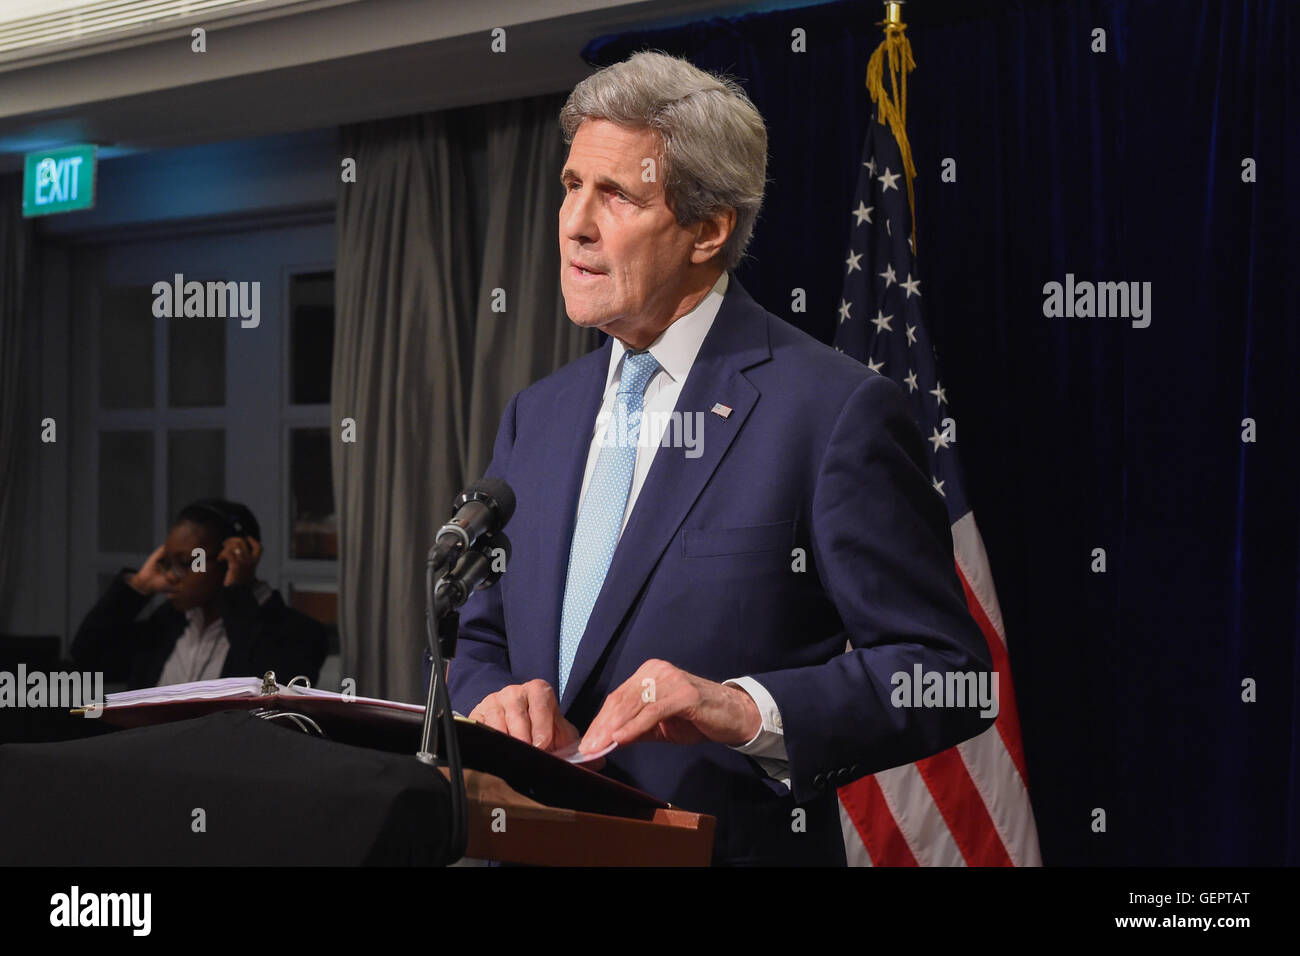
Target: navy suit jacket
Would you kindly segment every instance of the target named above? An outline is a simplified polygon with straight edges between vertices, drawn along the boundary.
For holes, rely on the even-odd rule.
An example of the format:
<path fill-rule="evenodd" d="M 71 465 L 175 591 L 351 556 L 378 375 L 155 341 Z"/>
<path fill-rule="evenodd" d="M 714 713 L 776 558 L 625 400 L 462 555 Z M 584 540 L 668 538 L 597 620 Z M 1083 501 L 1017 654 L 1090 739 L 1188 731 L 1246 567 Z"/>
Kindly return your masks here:
<path fill-rule="evenodd" d="M 947 511 L 930 480 L 922 438 L 897 384 L 799 331 L 758 305 L 733 277 L 679 397 L 677 412 L 703 412 L 702 455 L 688 458 L 685 448 L 660 447 L 641 489 L 584 632 L 560 706 L 567 719 L 584 732 L 606 697 L 649 659 L 657 658 L 713 681 L 751 675 L 768 689 L 781 713 L 792 788 L 769 777 L 753 759 L 721 744 L 636 743 L 613 751 L 603 772 L 685 809 L 717 816 L 714 863 L 845 863 L 836 789 L 856 778 L 926 757 L 975 735 L 992 723 L 976 709 L 896 708 L 889 702 L 896 672 L 989 670 L 988 646 L 967 611 L 955 569 Z M 594 422 L 605 390 L 611 343 L 516 394 L 503 414 L 488 475 L 504 478 L 517 493 L 517 509 L 508 530 L 514 550 L 500 585 L 475 594 L 463 609 L 458 653 L 448 672 L 452 706 L 464 714 L 501 687 L 541 677 L 556 688 L 560 619 L 571 539 Z M 710 412 L 716 402 L 733 409 L 727 418 Z"/>

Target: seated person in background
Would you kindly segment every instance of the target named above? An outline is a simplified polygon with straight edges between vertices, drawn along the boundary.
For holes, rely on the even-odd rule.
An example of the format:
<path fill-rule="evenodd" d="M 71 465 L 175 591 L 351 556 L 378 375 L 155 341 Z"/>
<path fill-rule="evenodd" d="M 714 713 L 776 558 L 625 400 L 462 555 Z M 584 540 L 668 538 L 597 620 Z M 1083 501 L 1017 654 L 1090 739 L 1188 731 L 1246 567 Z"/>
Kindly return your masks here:
<path fill-rule="evenodd" d="M 83 620 L 72 643 L 71 655 L 79 667 L 104 671 L 106 681 L 126 681 L 130 689 L 228 677 L 259 677 L 271 669 L 282 684 L 301 674 L 315 683 L 328 649 L 325 626 L 286 605 L 277 592 L 253 576 L 262 552 L 258 522 L 246 506 L 212 497 L 191 503 L 180 511 L 166 539 L 137 572 L 125 568 Z M 134 620 L 150 597 L 161 592 L 169 598 L 144 620 Z M 193 570 L 198 561 L 195 549 L 203 549 L 203 570 Z"/>

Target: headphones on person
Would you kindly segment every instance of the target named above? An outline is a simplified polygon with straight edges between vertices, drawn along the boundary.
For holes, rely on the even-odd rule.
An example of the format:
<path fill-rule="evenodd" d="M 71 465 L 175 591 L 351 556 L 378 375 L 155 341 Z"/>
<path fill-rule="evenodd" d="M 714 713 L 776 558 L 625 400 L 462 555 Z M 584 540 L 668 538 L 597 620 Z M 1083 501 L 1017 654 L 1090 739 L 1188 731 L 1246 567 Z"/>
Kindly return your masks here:
<path fill-rule="evenodd" d="M 205 511 L 215 515 L 220 518 L 224 532 L 221 538 L 250 536 L 256 538 L 260 538 L 260 534 L 256 533 L 256 529 L 251 529 L 247 526 L 245 518 L 238 513 L 223 506 L 220 499 L 204 499 L 191 504 L 189 508 Z"/>

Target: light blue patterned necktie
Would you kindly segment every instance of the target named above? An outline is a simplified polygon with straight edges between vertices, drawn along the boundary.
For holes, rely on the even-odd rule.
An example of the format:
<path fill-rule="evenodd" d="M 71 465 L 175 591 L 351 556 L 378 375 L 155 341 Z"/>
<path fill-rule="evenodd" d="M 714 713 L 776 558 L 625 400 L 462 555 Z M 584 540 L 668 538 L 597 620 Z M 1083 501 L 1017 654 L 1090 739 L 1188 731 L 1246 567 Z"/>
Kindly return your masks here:
<path fill-rule="evenodd" d="M 580 506 L 571 546 L 561 622 L 558 670 L 559 683 L 558 696 L 562 698 L 580 641 L 612 560 L 621 530 L 635 467 L 645 388 L 660 366 L 650 353 L 627 351 L 624 357 L 620 382 L 592 475 Z"/>

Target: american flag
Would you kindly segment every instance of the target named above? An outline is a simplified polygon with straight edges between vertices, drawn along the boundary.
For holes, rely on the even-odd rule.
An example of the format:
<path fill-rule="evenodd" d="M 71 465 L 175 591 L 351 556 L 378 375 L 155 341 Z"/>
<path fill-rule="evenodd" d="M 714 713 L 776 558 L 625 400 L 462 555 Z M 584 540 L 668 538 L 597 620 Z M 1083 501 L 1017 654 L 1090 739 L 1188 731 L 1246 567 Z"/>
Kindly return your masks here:
<path fill-rule="evenodd" d="M 835 347 L 894 379 L 904 389 L 926 442 L 933 485 L 948 507 L 956 565 L 970 611 L 985 635 L 998 676 L 999 711 L 994 725 L 977 737 L 934 756 L 864 778 L 838 790 L 848 864 L 852 865 L 1042 865 L 1037 833 L 1028 793 L 1025 761 L 1001 615 L 986 552 L 965 494 L 955 441 L 955 421 L 922 313 L 924 295 L 910 236 L 911 219 L 902 153 L 891 128 L 872 117 L 859 172 Z"/>

